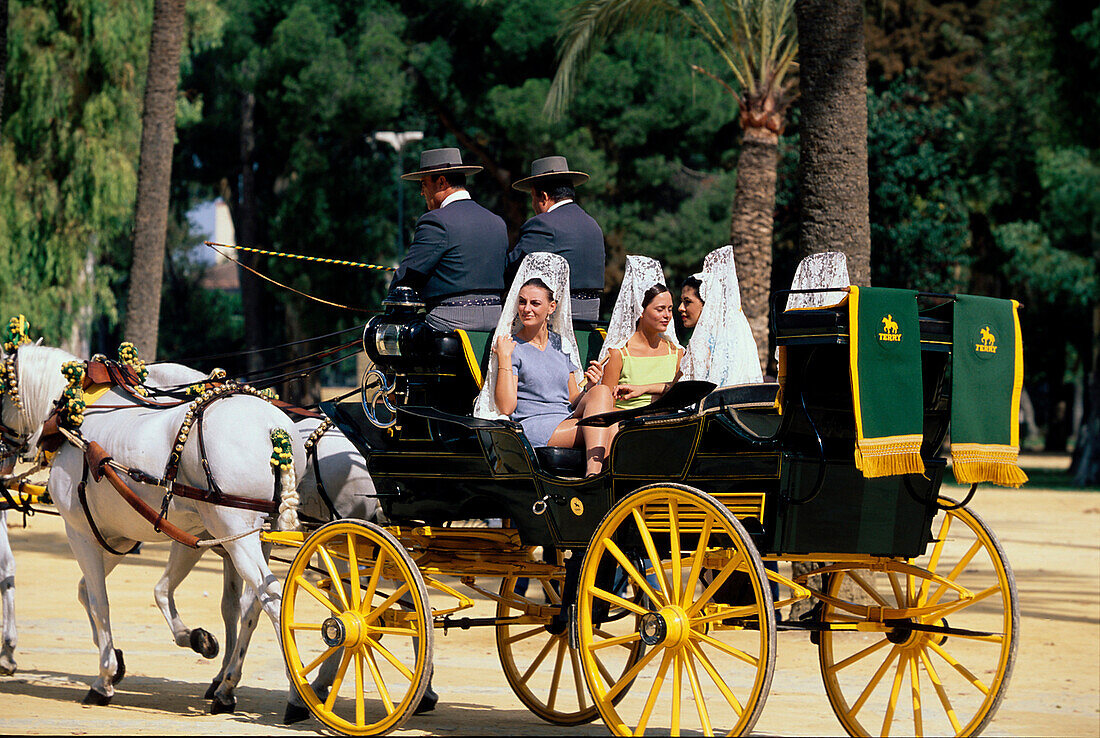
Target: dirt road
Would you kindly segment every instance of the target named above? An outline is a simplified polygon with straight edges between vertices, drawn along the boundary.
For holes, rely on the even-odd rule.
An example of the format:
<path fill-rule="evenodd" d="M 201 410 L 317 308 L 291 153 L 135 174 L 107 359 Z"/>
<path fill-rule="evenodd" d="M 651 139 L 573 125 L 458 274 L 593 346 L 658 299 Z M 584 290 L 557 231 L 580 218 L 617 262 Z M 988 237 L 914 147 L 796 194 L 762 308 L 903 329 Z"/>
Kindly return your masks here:
<path fill-rule="evenodd" d="M 274 630 L 265 622 L 256 634 L 246 667 L 236 715 L 209 716 L 202 695 L 217 665 L 175 646 L 150 594 L 168 553 L 166 545 L 147 545 L 141 554 L 117 569 L 109 580 L 115 643 L 124 650 L 128 672 L 111 707 L 86 709 L 79 706 L 97 667 L 86 618 L 75 594 L 79 573 L 57 518 L 37 516 L 24 528 L 10 530 L 17 559 L 18 673 L 0 680 L 0 734 L 314 734 L 321 726 L 312 720 L 287 729 L 281 725 L 287 685 Z M 1015 673 L 1006 698 L 987 735 L 1100 735 L 1100 492 L 982 491 L 973 505 L 999 537 L 1016 572 L 1022 612 L 1021 639 Z M 517 735 L 607 734 L 601 723 L 564 731 L 539 721 L 517 702 L 500 671 L 491 628 L 436 635 L 435 685 L 442 697 L 436 712 L 410 720 L 398 735 Z M 780 633 L 776 673 L 762 718 L 754 731 L 760 735 L 843 735 L 822 689 L 815 650 L 803 634 Z M 179 591 L 180 611 L 192 626 L 202 626 L 220 636 L 221 561 L 210 554 Z"/>

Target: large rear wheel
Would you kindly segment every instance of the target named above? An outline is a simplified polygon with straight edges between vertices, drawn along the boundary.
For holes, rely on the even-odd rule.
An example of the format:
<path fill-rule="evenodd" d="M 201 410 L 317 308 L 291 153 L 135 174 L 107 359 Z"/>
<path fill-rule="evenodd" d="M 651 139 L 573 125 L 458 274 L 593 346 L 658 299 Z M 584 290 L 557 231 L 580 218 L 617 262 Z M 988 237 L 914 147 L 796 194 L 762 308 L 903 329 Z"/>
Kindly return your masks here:
<path fill-rule="evenodd" d="M 823 614 L 825 622 L 846 624 L 862 630 L 822 632 L 818 654 L 826 690 L 834 711 L 847 732 L 853 736 L 884 735 L 974 735 L 985 729 L 1003 698 L 1014 663 L 1018 639 L 1019 613 L 1015 580 L 1002 547 L 981 519 L 966 508 L 941 511 L 933 525 L 934 541 L 925 555 L 909 562 L 914 569 L 874 570 L 855 565 L 831 574 Z M 849 581 L 861 595 L 859 603 L 845 601 L 841 592 Z M 952 501 L 941 498 L 943 505 L 953 505 Z"/>
<path fill-rule="evenodd" d="M 403 547 L 385 530 L 369 522 L 342 520 L 325 525 L 306 539 L 291 565 L 284 588 L 281 616 L 282 648 L 292 683 L 312 713 L 329 728 L 351 735 L 379 735 L 395 730 L 409 717 L 420 702 L 430 678 L 433 641 L 430 610 L 423 578 Z"/>
<path fill-rule="evenodd" d="M 733 514 L 712 496 L 686 486 L 665 484 L 640 488 L 613 507 L 596 530 L 582 565 L 578 598 L 577 627 L 583 674 L 596 706 L 611 731 L 619 735 L 643 734 L 647 728 L 660 733 L 699 732 L 706 735 L 748 733 L 760 715 L 774 670 L 776 638 L 774 611 L 765 573 L 755 545 Z M 605 666 L 605 655 L 639 642 L 647 649 L 625 673 L 618 674 Z M 632 613 L 637 626 L 632 632 L 617 636 L 604 629 L 604 620 L 617 607 Z M 645 596 L 637 603 L 624 597 L 626 582 Z"/>

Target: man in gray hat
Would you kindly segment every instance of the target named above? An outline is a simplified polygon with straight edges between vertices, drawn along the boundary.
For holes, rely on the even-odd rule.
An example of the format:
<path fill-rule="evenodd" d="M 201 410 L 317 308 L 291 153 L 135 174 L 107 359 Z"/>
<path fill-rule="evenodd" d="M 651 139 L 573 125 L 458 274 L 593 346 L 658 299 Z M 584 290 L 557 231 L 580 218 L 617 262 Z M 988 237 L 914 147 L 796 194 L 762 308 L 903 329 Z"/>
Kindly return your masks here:
<path fill-rule="evenodd" d="M 532 205 L 536 214 L 522 226 L 517 242 L 508 254 L 508 277 L 513 274 L 524 257 L 529 253 L 547 251 L 561 255 L 568 261 L 570 269 L 571 306 L 574 319 L 595 320 L 599 318 L 600 296 L 604 286 L 605 245 L 602 230 L 596 221 L 574 202 L 575 188 L 590 179 L 586 173 L 571 170 L 564 156 L 552 156 L 535 160 L 531 166 L 531 175 L 514 183 L 513 189 L 530 192 Z"/>
<path fill-rule="evenodd" d="M 417 290 L 428 310 L 427 323 L 438 330 L 460 329 L 488 331 L 494 330 L 501 311 L 501 295 L 504 290 L 503 276 L 508 244 L 507 228 L 502 219 L 473 201 L 465 186 L 467 176 L 480 171 L 483 167 L 462 165 L 460 151 L 454 147 L 423 151 L 418 171 L 401 175 L 404 180 L 418 180 L 429 211 L 418 219 L 412 242 L 390 286 L 410 286 Z"/>

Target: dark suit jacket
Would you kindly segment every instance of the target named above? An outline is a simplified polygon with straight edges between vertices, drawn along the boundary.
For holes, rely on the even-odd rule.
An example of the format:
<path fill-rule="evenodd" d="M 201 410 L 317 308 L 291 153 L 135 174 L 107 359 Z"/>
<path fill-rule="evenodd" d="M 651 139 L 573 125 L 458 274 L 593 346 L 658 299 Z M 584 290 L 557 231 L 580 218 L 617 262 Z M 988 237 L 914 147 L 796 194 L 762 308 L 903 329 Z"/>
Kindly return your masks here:
<path fill-rule="evenodd" d="M 522 226 L 516 245 L 509 251 L 507 281 L 511 282 L 520 262 L 527 254 L 537 252 L 551 252 L 563 256 L 569 263 L 571 289 L 603 289 L 605 253 L 603 233 L 598 223 L 574 202 L 563 205 L 550 212 L 534 216 Z"/>
<path fill-rule="evenodd" d="M 507 229 L 503 219 L 471 200 L 458 200 L 426 213 L 418 219 L 413 240 L 405 257 L 401 262 L 391 286 L 406 285 L 417 289 L 421 297 L 429 302 L 437 302 L 449 296 L 468 293 L 502 293 L 504 289 L 503 275 L 508 245 Z"/>

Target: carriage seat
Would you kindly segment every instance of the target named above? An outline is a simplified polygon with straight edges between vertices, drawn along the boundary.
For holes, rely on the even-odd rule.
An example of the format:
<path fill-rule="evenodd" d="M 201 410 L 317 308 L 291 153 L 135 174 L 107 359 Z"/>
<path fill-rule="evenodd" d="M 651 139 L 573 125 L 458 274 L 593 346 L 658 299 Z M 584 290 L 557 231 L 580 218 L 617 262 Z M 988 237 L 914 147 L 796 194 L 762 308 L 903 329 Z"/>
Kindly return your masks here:
<path fill-rule="evenodd" d="M 534 452 L 540 467 L 546 474 L 563 477 L 584 477 L 586 467 L 585 450 L 580 448 L 573 448 L 546 446 L 534 448 Z"/>
<path fill-rule="evenodd" d="M 700 403 L 700 413 L 725 411 L 721 417 L 721 421 L 728 425 L 738 435 L 754 444 L 773 442 L 780 427 L 782 417 L 777 411 L 777 398 L 779 387 L 778 383 L 752 383 L 718 388 L 705 397 Z"/>

